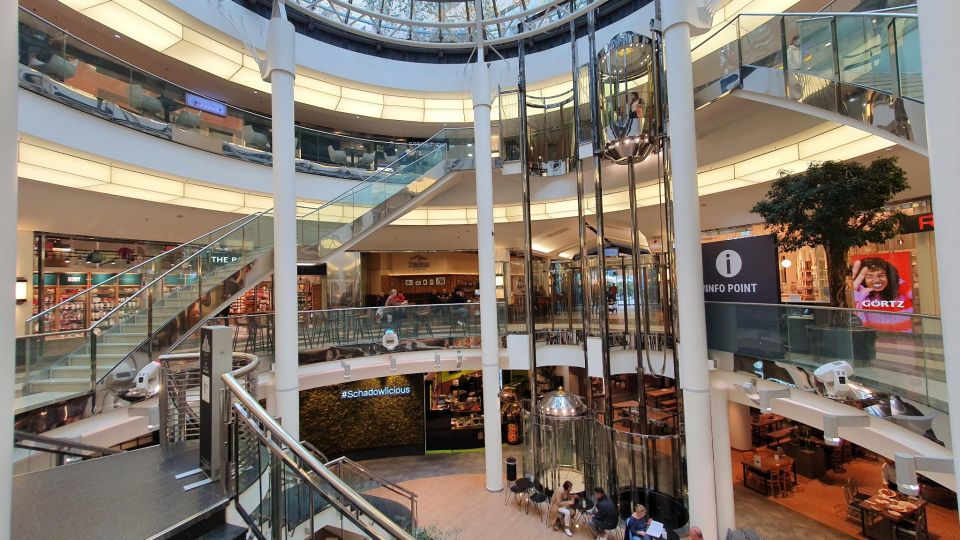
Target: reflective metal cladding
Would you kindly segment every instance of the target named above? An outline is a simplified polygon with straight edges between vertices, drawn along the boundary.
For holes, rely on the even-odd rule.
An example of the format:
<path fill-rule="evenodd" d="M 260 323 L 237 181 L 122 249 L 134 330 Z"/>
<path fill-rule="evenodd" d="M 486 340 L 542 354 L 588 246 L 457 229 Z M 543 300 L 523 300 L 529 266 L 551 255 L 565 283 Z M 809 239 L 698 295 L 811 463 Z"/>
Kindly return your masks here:
<path fill-rule="evenodd" d="M 597 82 L 600 99 L 602 143 L 605 156 L 617 163 L 625 163 L 631 158 L 640 162 L 652 152 L 658 101 L 656 90 L 656 75 L 653 62 L 654 54 L 653 42 L 650 38 L 631 32 L 624 32 L 616 36 L 597 55 Z"/>

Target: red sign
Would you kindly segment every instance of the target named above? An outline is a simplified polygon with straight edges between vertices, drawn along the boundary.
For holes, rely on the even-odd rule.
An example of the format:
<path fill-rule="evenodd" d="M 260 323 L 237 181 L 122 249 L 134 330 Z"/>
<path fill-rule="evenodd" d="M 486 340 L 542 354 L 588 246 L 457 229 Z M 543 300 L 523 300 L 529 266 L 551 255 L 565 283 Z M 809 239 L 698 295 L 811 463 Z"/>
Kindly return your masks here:
<path fill-rule="evenodd" d="M 910 215 L 903 216 L 901 220 L 901 232 L 905 234 L 934 231 L 934 218 L 933 213 L 924 213 L 926 214 Z"/>
<path fill-rule="evenodd" d="M 851 257 L 852 269 L 852 290 L 855 309 L 864 310 L 857 314 L 865 326 L 891 332 L 911 332 L 913 325 L 910 315 L 913 311 L 911 255 L 909 251 L 856 255 Z"/>

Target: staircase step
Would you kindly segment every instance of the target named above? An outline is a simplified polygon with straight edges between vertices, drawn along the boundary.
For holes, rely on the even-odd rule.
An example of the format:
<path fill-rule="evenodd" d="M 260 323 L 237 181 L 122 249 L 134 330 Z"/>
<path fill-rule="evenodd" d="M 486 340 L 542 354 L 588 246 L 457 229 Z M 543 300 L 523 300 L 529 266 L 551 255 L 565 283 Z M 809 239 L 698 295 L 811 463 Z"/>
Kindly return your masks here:
<path fill-rule="evenodd" d="M 50 378 L 55 379 L 87 378 L 89 381 L 90 371 L 90 366 L 70 365 L 54 367 L 50 369 Z M 97 376 L 98 380 L 107 374 L 112 368 L 112 366 L 98 365 L 97 370 Z"/>
<path fill-rule="evenodd" d="M 90 390 L 90 379 L 89 374 L 85 377 L 53 378 L 41 379 L 27 383 L 29 389 L 29 393 L 52 392 L 85 392 Z"/>
<path fill-rule="evenodd" d="M 196 539 L 199 540 L 245 540 L 248 530 L 247 528 L 225 523 L 222 524 L 208 531 Z"/>

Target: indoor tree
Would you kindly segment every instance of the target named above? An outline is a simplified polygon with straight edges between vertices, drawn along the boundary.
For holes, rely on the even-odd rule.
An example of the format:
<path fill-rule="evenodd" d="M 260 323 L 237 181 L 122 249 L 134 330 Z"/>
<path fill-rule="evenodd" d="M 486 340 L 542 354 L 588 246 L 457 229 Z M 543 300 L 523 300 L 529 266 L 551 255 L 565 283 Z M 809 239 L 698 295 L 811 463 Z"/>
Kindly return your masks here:
<path fill-rule="evenodd" d="M 781 250 L 792 251 L 804 247 L 823 246 L 826 253 L 829 285 L 832 307 L 849 307 L 847 300 L 847 256 L 850 249 L 890 239 L 899 232 L 899 213 L 883 211 L 893 197 L 909 187 L 904 171 L 897 164 L 897 157 L 877 158 L 868 166 L 855 162 L 842 162 L 828 161 L 812 164 L 805 172 L 789 175 L 781 170 L 781 177 L 773 183 L 765 198 L 753 207 L 752 212 L 759 214 L 777 235 Z"/>

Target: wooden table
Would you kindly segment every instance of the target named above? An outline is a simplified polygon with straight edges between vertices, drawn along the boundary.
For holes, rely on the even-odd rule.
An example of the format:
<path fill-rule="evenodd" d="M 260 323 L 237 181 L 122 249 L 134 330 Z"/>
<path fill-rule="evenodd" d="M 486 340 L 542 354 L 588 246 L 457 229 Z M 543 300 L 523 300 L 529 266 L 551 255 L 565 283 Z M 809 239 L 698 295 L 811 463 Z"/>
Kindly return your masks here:
<path fill-rule="evenodd" d="M 770 444 L 777 445 L 780 441 L 785 439 L 789 439 L 789 437 L 796 428 L 792 426 L 785 428 L 775 431 L 768 432 L 763 435 L 766 439 L 770 441 Z"/>
<path fill-rule="evenodd" d="M 777 427 L 786 420 L 784 417 L 771 413 L 764 413 L 759 415 L 751 423 L 752 433 L 752 437 L 754 445 L 761 445 L 763 434 L 772 429 Z"/>
<path fill-rule="evenodd" d="M 899 512 L 899 515 L 894 514 L 889 510 L 886 499 L 877 494 L 864 501 L 859 501 L 852 503 L 860 510 L 861 518 L 861 532 L 865 537 L 877 539 L 897 538 L 897 526 L 905 521 L 913 523 L 922 515 L 926 519 L 926 508 L 927 502 L 918 498 L 913 500 L 901 494 L 891 500 L 908 501 L 918 506 L 914 511 Z M 868 527 L 866 517 L 867 513 L 871 513 L 881 517 L 884 523 L 880 526 Z"/>
<path fill-rule="evenodd" d="M 672 395 L 675 393 L 675 388 L 671 387 L 670 388 L 654 389 L 646 390 L 645 395 L 648 400 L 653 400 L 655 406 L 659 406 L 660 402 L 664 397 Z"/>
<path fill-rule="evenodd" d="M 755 453 L 761 457 L 759 466 L 754 463 L 754 453 L 747 453 L 742 456 L 741 460 L 743 471 L 743 485 L 749 488 L 769 496 L 767 488 L 767 482 L 773 473 L 785 469 L 792 473 L 794 485 L 796 482 L 796 472 L 794 466 L 794 461 L 791 457 L 783 456 L 777 459 L 775 454 L 767 452 Z M 763 479 L 763 490 L 758 489 L 748 482 L 748 473 Z"/>

